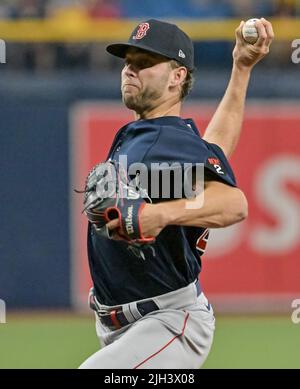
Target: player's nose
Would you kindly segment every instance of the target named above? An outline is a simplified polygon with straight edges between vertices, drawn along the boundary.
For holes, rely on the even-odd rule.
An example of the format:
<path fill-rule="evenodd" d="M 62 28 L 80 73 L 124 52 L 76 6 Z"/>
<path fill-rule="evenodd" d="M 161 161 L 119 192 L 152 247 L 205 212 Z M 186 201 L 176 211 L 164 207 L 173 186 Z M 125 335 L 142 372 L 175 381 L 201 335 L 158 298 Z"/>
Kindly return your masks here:
<path fill-rule="evenodd" d="M 137 75 L 138 69 L 132 64 L 125 64 L 124 69 L 123 71 L 126 76 L 129 77 L 135 77 Z"/>

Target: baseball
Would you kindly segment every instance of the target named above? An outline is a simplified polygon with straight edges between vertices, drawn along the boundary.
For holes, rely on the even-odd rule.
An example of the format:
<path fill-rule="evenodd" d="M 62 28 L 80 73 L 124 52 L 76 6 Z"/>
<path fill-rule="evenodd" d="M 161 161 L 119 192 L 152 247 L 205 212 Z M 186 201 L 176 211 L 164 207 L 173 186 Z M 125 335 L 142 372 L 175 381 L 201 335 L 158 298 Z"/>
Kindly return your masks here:
<path fill-rule="evenodd" d="M 243 26 L 242 33 L 244 40 L 248 43 L 253 44 L 257 41 L 258 37 L 258 32 L 255 26 L 255 22 L 260 19 L 254 18 L 247 20 Z"/>

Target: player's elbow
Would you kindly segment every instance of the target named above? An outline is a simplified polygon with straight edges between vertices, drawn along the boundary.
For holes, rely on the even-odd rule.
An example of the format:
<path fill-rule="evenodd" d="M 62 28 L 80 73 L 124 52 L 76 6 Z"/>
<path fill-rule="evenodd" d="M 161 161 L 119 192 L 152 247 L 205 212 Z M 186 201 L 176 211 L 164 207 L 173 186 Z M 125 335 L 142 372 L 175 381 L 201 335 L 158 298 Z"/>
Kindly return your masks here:
<path fill-rule="evenodd" d="M 220 228 L 227 227 L 234 224 L 238 223 L 244 220 L 248 215 L 248 205 L 247 200 L 243 192 L 236 188 L 230 190 L 223 199 L 222 210 L 219 215 L 215 228 Z"/>
<path fill-rule="evenodd" d="M 224 212 L 228 212 L 228 224 L 226 225 L 231 225 L 237 223 L 238 223 L 246 219 L 248 215 L 248 203 L 246 198 L 243 192 L 238 189 L 235 189 L 231 196 L 230 205 Z"/>
<path fill-rule="evenodd" d="M 237 222 L 239 222 L 245 220 L 248 216 L 248 202 L 246 198 L 246 197 L 242 191 L 240 191 L 239 196 L 238 204 L 237 206 L 237 210 L 236 215 L 237 213 Z"/>

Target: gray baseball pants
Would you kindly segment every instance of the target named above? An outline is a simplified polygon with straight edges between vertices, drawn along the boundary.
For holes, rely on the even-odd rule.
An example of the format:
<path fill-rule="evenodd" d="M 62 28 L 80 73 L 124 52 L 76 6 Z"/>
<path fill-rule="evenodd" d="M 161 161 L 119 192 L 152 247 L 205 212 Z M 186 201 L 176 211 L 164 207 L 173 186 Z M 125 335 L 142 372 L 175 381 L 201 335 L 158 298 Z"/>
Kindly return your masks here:
<path fill-rule="evenodd" d="M 139 318 L 131 323 L 119 329 L 111 329 L 103 325 L 96 313 L 96 330 L 100 341 L 101 349 L 86 360 L 79 368 L 84 369 L 197 369 L 201 367 L 206 359 L 211 348 L 215 326 L 215 320 L 213 310 L 204 294 L 197 295 L 195 283 L 191 283 L 187 287 L 153 298 L 159 309 Z M 130 307 L 136 318 L 139 314 L 136 308 L 136 302 L 123 305 L 122 307 L 125 312 Z M 109 311 L 115 308 L 101 305 L 101 309 Z"/>

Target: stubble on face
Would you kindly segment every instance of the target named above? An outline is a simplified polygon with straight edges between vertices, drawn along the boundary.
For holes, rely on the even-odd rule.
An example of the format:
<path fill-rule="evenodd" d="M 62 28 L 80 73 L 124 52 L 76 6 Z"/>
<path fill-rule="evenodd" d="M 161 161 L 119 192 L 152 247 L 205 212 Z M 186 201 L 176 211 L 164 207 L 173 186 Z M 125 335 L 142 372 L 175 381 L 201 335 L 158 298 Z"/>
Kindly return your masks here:
<path fill-rule="evenodd" d="M 148 111 L 155 106 L 162 97 L 166 89 L 169 78 L 169 68 L 167 64 L 157 64 L 157 63 L 152 66 L 160 66 L 161 69 L 155 74 L 151 69 L 152 65 L 144 69 L 140 69 L 137 73 L 136 79 L 130 80 L 123 74 L 122 79 L 122 100 L 126 107 L 133 110 L 138 113 L 140 113 Z M 134 85 L 130 85 L 124 86 L 124 84 L 132 84 Z"/>
<path fill-rule="evenodd" d="M 127 108 L 134 110 L 138 113 L 148 111 L 152 108 L 163 95 L 168 79 L 168 75 L 162 75 L 156 85 L 145 85 L 140 89 L 131 86 L 131 91 L 130 93 L 123 90 L 123 102 Z"/>

